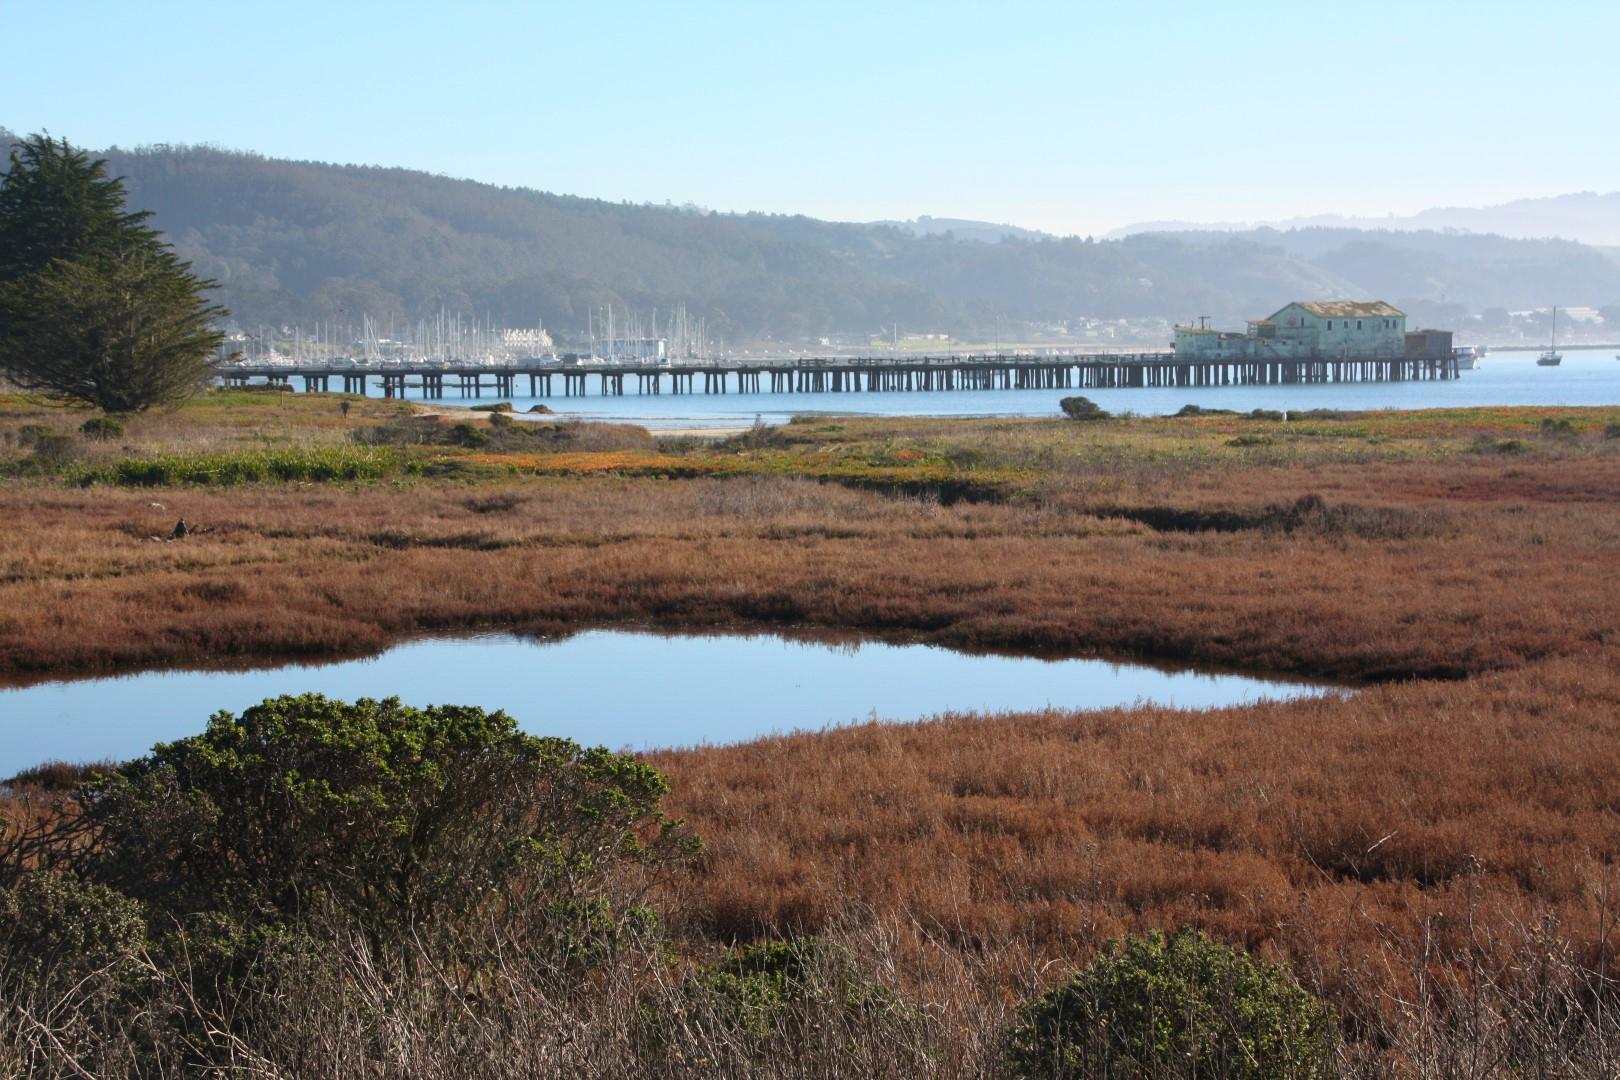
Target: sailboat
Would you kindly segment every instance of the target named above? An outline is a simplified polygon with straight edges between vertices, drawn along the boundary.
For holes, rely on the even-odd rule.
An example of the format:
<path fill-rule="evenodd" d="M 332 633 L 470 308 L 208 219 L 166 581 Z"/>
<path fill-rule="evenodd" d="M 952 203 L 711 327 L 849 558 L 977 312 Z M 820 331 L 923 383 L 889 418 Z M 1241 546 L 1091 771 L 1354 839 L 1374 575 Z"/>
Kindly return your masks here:
<path fill-rule="evenodd" d="M 1562 355 L 1556 351 L 1556 331 L 1557 309 L 1555 305 L 1552 310 L 1552 317 L 1551 340 L 1549 348 L 1540 354 L 1536 362 L 1540 366 L 1556 366 L 1561 363 Z"/>

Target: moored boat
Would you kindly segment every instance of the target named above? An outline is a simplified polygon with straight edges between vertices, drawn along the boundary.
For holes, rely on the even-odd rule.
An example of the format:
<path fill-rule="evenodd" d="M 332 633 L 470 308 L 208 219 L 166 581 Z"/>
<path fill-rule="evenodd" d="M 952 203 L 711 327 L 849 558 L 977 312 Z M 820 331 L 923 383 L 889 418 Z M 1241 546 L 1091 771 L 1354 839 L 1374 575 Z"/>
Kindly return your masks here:
<path fill-rule="evenodd" d="M 1551 336 L 1549 348 L 1540 354 L 1536 362 L 1538 366 L 1558 366 L 1563 358 L 1556 348 L 1557 307 L 1555 305 L 1552 310 Z"/>

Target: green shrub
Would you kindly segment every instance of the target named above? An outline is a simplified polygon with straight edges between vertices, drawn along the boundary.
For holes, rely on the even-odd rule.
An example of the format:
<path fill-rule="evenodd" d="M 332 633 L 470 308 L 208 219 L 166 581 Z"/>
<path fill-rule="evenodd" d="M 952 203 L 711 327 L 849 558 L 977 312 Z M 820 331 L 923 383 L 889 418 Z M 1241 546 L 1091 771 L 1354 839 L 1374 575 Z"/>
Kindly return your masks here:
<path fill-rule="evenodd" d="M 80 456 L 81 449 L 70 435 L 59 434 L 37 435 L 33 442 L 33 459 L 36 464 L 46 469 L 57 469 L 72 462 Z"/>
<path fill-rule="evenodd" d="M 20 425 L 16 431 L 16 438 L 19 446 L 25 449 L 35 448 L 41 441 L 60 437 L 56 431 L 48 425 L 36 423 L 28 423 Z"/>
<path fill-rule="evenodd" d="M 667 781 L 655 769 L 627 756 L 521 733 L 508 715 L 460 705 L 415 709 L 393 699 L 347 703 L 306 695 L 269 699 L 238 716 L 216 713 L 203 734 L 167 744 L 87 784 L 84 817 L 96 841 L 90 876 L 175 918 L 214 910 L 244 921 L 294 922 L 313 906 L 336 913 L 375 942 L 406 932 L 424 939 L 451 934 L 498 915 L 567 948 L 638 920 L 609 887 L 618 870 L 681 858 L 695 843 L 658 809 Z"/>
<path fill-rule="evenodd" d="M 1249 419 L 1275 421 L 1282 421 L 1286 419 L 1285 415 L 1282 411 L 1261 409 L 1258 408 L 1251 411 L 1248 415 Z"/>
<path fill-rule="evenodd" d="M 1093 1077 L 1202 1076 L 1250 1080 L 1295 1080 L 1331 1074 L 1335 1034 L 1331 1018 L 1319 1001 L 1298 986 L 1284 968 L 1257 963 L 1241 951 L 1217 943 L 1197 930 L 1185 929 L 1168 938 L 1161 933 L 1114 942 L 1077 977 L 1027 1004 L 1007 1038 L 1007 1057 L 1012 1075 L 1029 1080 L 1088 1080 Z"/>
<path fill-rule="evenodd" d="M 724 452 L 758 450 L 781 448 L 789 445 L 788 433 L 775 426 L 766 423 L 761 415 L 757 415 L 749 428 L 721 440 L 716 446 Z M 798 421 L 796 417 L 790 419 L 790 423 Z"/>
<path fill-rule="evenodd" d="M 1620 439 L 1620 422 L 1611 422 L 1604 427 L 1603 434 L 1606 439 Z"/>
<path fill-rule="evenodd" d="M 1541 434 L 1558 437 L 1575 437 L 1578 433 L 1572 422 L 1566 418 L 1545 418 L 1540 422 L 1539 429 Z"/>
<path fill-rule="evenodd" d="M 235 451 L 207 454 L 173 454 L 121 459 L 108 465 L 89 468 L 78 476 L 83 482 L 106 482 L 126 486 L 168 486 L 188 484 L 229 486 L 248 483 L 353 481 L 381 479 L 406 467 L 409 462 L 396 452 L 381 448 L 331 446 L 272 450 Z"/>
<path fill-rule="evenodd" d="M 1258 524 L 1265 530 L 1287 532 L 1307 530 L 1326 536 L 1356 536 L 1368 539 L 1388 540 L 1435 537 L 1454 532 L 1453 522 L 1443 511 L 1345 504 L 1331 505 L 1319 494 L 1312 493 L 1301 496 L 1292 504 L 1268 506 L 1260 516 Z"/>
<path fill-rule="evenodd" d="M 499 402 L 490 404 L 472 406 L 471 411 L 497 414 L 510 413 L 514 411 L 513 405 L 509 402 Z"/>
<path fill-rule="evenodd" d="M 1187 404 L 1173 415 L 1178 418 L 1187 418 L 1205 416 L 1228 416 L 1237 415 L 1234 410 L 1214 408 L 1204 408 L 1194 404 Z"/>
<path fill-rule="evenodd" d="M 76 458 L 81 448 L 70 434 L 61 433 L 48 424 L 28 423 L 19 426 L 7 441 L 14 439 L 18 447 L 31 452 L 30 465 L 36 469 L 54 470 Z"/>
<path fill-rule="evenodd" d="M 1270 446 L 1275 444 L 1275 440 L 1272 436 L 1264 434 L 1242 434 L 1228 440 L 1226 445 L 1238 448 Z"/>
<path fill-rule="evenodd" d="M 81 883 L 66 875 L 51 872 L 25 871 L 0 892 L 0 1000 L 23 1001 L 27 996 L 54 1003 L 67 993 L 104 995 L 127 986 L 137 975 L 146 926 L 139 905 L 108 888 Z"/>
<path fill-rule="evenodd" d="M 689 989 L 704 1005 L 743 1029 L 758 1035 L 778 1028 L 787 1013 L 807 1005 L 868 1017 L 892 1014 L 898 1019 L 903 1011 L 894 995 L 869 975 L 846 949 L 822 938 L 811 937 L 747 945 L 727 959 L 696 974 Z"/>
<path fill-rule="evenodd" d="M 932 1076 L 940 1070 L 924 1013 L 892 992 L 844 946 L 816 936 L 747 946 L 685 980 L 674 1003 L 664 996 L 646 1001 L 637 1040 L 644 1048 L 642 1075 L 685 1075 L 684 1064 L 699 1062 L 716 1067 L 693 1075 L 758 1075 L 763 1064 L 789 1055 L 836 1063 L 838 1076 Z"/>
<path fill-rule="evenodd" d="M 120 437 L 124 434 L 124 427 L 117 419 L 107 416 L 88 419 L 80 428 L 81 434 L 88 438 L 104 441 Z"/>
<path fill-rule="evenodd" d="M 1111 415 L 1088 398 L 1081 396 L 1072 396 L 1060 399 L 1059 406 L 1065 416 L 1072 420 L 1086 421 L 1107 419 Z"/>
<path fill-rule="evenodd" d="M 507 413 L 511 410 L 509 406 L 507 412 L 492 412 L 488 418 L 488 422 L 491 427 L 495 429 L 502 429 L 511 427 L 517 422 Z"/>
<path fill-rule="evenodd" d="M 403 416 L 385 422 L 356 428 L 349 433 L 349 437 L 353 442 L 365 446 L 401 446 L 434 445 L 445 441 L 444 434 L 445 430 L 435 417 Z"/>
<path fill-rule="evenodd" d="M 451 440 L 455 445 L 471 449 L 481 448 L 487 445 L 489 441 L 489 435 L 470 422 L 464 422 L 456 423 L 452 428 L 450 435 Z"/>

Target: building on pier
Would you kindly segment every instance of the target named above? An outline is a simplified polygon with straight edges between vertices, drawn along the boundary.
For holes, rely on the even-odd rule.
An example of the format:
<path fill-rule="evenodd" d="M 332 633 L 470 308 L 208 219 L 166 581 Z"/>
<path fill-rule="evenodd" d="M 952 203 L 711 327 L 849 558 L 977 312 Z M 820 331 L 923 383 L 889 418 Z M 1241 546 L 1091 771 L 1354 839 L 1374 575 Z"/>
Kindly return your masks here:
<path fill-rule="evenodd" d="M 1298 301 L 1289 304 L 1268 317 L 1249 321 L 1246 333 L 1222 331 L 1204 326 L 1175 326 L 1174 349 L 1177 360 L 1292 360 L 1329 359 L 1352 360 L 1398 358 L 1407 355 L 1406 313 L 1382 301 L 1340 301 Z"/>
<path fill-rule="evenodd" d="M 1453 331 L 1420 329 L 1406 333 L 1405 355 L 1415 359 L 1445 358 L 1453 354 Z"/>

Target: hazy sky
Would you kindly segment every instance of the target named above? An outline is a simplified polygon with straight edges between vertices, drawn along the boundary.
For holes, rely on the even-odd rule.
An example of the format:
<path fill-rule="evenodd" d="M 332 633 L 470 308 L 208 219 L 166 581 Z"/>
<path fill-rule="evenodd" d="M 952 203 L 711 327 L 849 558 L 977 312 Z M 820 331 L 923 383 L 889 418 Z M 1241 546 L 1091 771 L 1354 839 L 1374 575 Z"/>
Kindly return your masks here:
<path fill-rule="evenodd" d="M 1084 233 L 1149 218 L 1254 219 L 1322 212 L 1380 214 L 1620 186 L 1620 0 L 1357 3 L 832 3 L 370 3 L 0 0 L 0 124 L 24 133 L 44 129 L 84 145 L 204 142 L 287 157 L 384 164 L 616 200 L 693 202 L 720 209 L 782 211 L 853 220 L 936 214 Z"/>

